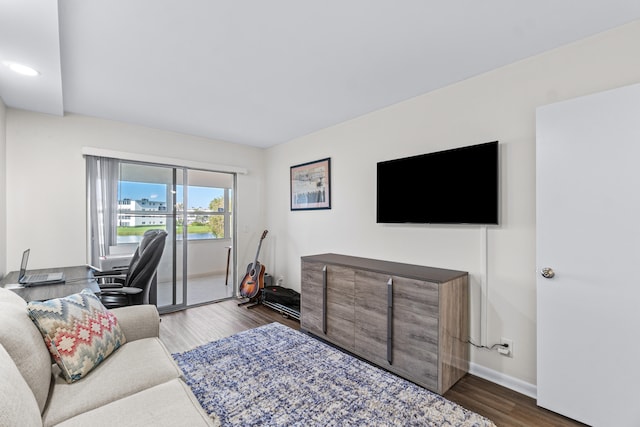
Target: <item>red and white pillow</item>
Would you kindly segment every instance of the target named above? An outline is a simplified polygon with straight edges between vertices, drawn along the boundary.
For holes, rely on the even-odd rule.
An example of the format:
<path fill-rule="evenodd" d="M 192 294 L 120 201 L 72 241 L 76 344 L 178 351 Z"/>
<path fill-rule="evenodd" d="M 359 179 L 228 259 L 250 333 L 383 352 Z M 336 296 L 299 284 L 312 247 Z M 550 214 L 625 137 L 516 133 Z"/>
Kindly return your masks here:
<path fill-rule="evenodd" d="M 27 306 L 29 316 L 39 329 L 50 352 L 55 362 L 59 366 L 66 381 L 71 383 L 84 377 L 111 354 L 127 341 L 118 323 L 116 317 L 105 308 L 97 296 L 90 289 L 86 289 L 81 292 L 65 297 L 39 302 L 30 302 Z"/>

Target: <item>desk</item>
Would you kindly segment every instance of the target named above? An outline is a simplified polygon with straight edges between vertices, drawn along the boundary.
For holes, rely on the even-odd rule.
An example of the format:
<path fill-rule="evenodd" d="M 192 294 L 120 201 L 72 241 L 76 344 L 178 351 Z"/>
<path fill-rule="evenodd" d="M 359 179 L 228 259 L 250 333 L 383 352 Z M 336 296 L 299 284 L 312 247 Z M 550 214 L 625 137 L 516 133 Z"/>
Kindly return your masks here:
<path fill-rule="evenodd" d="M 38 286 L 25 287 L 17 284 L 19 271 L 13 271 L 7 274 L 0 282 L 0 286 L 13 291 L 27 301 L 44 300 L 62 297 L 77 293 L 83 289 L 88 288 L 98 294 L 100 293 L 100 289 L 94 277 L 92 269 L 84 265 L 83 266 L 63 267 L 32 270 L 29 270 L 28 274 L 47 272 L 56 272 L 60 271 L 64 272 L 66 282 L 61 284 L 37 285 Z"/>

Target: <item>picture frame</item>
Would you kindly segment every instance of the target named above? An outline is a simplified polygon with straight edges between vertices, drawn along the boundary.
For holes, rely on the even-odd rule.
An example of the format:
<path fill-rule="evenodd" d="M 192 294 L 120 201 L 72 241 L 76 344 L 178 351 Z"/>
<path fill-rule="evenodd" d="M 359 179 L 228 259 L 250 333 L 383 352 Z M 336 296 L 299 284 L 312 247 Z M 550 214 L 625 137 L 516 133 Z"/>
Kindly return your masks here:
<path fill-rule="evenodd" d="M 306 210 L 331 209 L 331 158 L 325 158 L 318 160 L 296 165 L 290 167 L 290 207 L 291 211 Z"/>

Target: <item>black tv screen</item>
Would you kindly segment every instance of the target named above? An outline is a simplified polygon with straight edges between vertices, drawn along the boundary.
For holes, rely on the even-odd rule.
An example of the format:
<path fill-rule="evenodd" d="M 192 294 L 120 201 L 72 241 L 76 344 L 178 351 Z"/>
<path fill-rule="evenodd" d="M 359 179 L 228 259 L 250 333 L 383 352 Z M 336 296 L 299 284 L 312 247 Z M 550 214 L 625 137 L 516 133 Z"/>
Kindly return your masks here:
<path fill-rule="evenodd" d="M 499 164 L 498 141 L 381 162 L 377 163 L 377 223 L 419 223 L 442 224 L 498 224 L 499 216 Z"/>

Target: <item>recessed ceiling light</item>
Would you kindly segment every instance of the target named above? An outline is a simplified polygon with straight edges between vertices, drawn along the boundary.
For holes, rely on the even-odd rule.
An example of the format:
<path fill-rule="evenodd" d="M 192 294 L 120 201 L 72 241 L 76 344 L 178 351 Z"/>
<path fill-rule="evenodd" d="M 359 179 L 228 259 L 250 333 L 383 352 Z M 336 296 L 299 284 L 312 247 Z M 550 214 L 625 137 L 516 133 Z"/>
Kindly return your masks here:
<path fill-rule="evenodd" d="M 8 61 L 4 61 L 3 64 L 13 71 L 22 75 L 29 76 L 38 76 L 40 73 L 35 69 L 25 65 L 13 62 Z"/>

